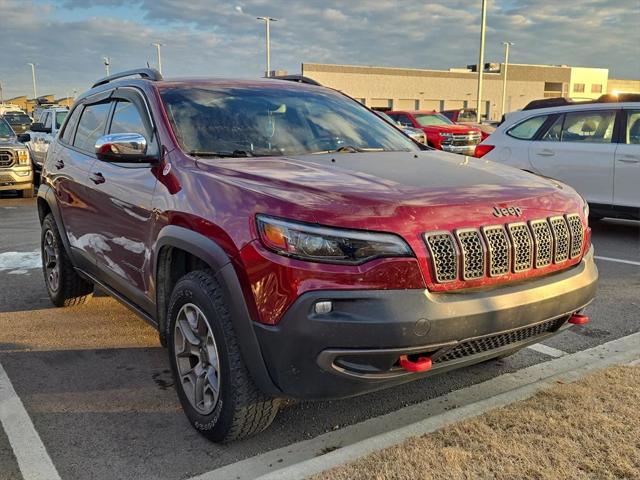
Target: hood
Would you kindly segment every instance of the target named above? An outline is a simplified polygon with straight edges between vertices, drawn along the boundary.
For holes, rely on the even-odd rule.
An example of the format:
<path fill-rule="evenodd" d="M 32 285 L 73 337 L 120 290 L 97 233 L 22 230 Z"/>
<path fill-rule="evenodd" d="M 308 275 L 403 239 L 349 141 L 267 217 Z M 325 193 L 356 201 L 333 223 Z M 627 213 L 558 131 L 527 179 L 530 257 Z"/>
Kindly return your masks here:
<path fill-rule="evenodd" d="M 417 152 L 344 153 L 280 157 L 217 159 L 198 159 L 199 168 L 214 174 L 220 179 L 250 191 L 286 202 L 299 212 L 298 218 L 327 224 L 356 226 L 364 219 L 369 228 L 377 220 L 382 229 L 390 218 L 411 221 L 428 219 L 433 228 L 440 228 L 462 218 L 472 216 L 475 225 L 479 217 L 495 223 L 493 207 L 517 206 L 523 210 L 523 218 L 546 216 L 565 211 L 569 208 L 580 211 L 581 199 L 570 187 L 523 171 L 485 160 L 429 150 Z"/>
<path fill-rule="evenodd" d="M 426 131 L 439 133 L 440 132 L 446 132 L 459 134 L 463 134 L 480 131 L 476 128 L 468 125 L 455 124 L 450 125 L 435 125 L 422 127 L 422 129 Z"/>

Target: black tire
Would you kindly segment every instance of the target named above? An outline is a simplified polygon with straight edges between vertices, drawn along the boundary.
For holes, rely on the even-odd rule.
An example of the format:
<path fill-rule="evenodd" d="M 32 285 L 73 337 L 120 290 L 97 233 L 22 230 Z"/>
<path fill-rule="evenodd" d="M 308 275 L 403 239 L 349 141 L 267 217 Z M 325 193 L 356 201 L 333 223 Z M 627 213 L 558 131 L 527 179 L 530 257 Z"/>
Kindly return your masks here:
<path fill-rule="evenodd" d="M 78 275 L 71 262 L 62 243 L 58 229 L 53 215 L 49 213 L 43 221 L 41 232 L 41 250 L 45 283 L 51 301 L 58 307 L 67 307 L 80 305 L 86 303 L 92 296 L 95 286 Z M 57 281 L 52 276 L 54 267 L 57 267 Z"/>
<path fill-rule="evenodd" d="M 211 441 L 227 442 L 247 437 L 262 431 L 270 425 L 277 414 L 281 400 L 265 394 L 256 387 L 243 360 L 228 308 L 220 286 L 210 270 L 190 272 L 179 280 L 172 292 L 168 312 L 168 350 L 177 393 L 185 413 L 194 428 Z M 179 362 L 185 362 L 185 357 L 189 358 L 191 371 L 202 371 L 196 378 L 209 379 L 211 374 L 202 370 L 201 365 L 206 365 L 207 361 L 201 362 L 201 355 L 196 352 L 195 357 L 190 353 L 181 355 L 179 361 L 175 351 L 184 351 L 188 335 L 182 335 L 180 324 L 176 330 L 178 316 L 184 325 L 186 312 L 195 306 L 199 316 L 191 328 L 191 334 L 199 335 L 202 330 L 201 320 L 208 329 L 205 335 L 212 334 L 216 358 L 217 370 L 209 364 L 207 368 L 214 368 L 215 372 L 211 377 L 217 380 L 217 396 L 215 400 L 209 399 L 208 411 L 204 402 L 199 403 L 201 411 L 196 408 L 185 389 L 185 383 L 195 399 L 198 382 L 181 374 Z M 208 336 L 205 342 L 201 337 L 198 345 L 210 348 L 211 340 Z M 205 395 L 201 394 L 198 398 L 203 401 Z M 204 358 L 211 358 L 211 351 Z M 192 343 L 189 348 L 196 348 Z M 209 396 L 215 389 L 210 389 Z"/>
<path fill-rule="evenodd" d="M 34 188 L 33 183 L 29 188 L 21 190 L 19 192 L 20 197 L 25 198 L 33 198 L 34 196 Z"/>

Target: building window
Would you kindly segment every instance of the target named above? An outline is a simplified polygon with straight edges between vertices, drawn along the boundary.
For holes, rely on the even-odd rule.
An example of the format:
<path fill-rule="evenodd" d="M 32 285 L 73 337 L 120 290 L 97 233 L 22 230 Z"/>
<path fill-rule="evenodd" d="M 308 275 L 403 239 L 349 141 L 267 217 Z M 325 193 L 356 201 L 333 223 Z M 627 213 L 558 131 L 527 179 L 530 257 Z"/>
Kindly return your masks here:
<path fill-rule="evenodd" d="M 602 93 L 602 84 L 592 84 L 591 87 L 591 93 Z"/>
<path fill-rule="evenodd" d="M 564 90 L 564 84 L 561 82 L 544 82 L 544 97 L 546 98 L 559 97 L 563 96 Z"/>
<path fill-rule="evenodd" d="M 585 84 L 583 83 L 575 83 L 573 87 L 573 92 L 578 93 L 584 93 L 585 91 Z"/>

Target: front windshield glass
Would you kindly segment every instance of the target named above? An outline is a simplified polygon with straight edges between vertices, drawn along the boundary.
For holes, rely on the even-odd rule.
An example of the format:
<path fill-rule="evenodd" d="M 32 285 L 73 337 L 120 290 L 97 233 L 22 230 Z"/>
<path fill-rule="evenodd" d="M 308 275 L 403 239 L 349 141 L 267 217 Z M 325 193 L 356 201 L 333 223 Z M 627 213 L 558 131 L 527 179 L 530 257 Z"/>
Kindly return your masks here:
<path fill-rule="evenodd" d="M 415 114 L 414 116 L 419 124 L 422 126 L 429 126 L 450 125 L 454 123 L 442 114 Z"/>
<path fill-rule="evenodd" d="M 10 137 L 14 135 L 14 133 L 10 126 L 4 119 L 0 118 L 0 137 Z"/>
<path fill-rule="evenodd" d="M 162 89 L 161 95 L 175 133 L 184 151 L 193 155 L 231 155 L 264 156 L 308 154 L 339 150 L 352 151 L 415 151 L 419 149 L 413 142 L 370 111 L 353 100 L 331 90 L 299 88 L 301 89 L 269 87 L 258 88 L 228 87 L 178 87 Z"/>
<path fill-rule="evenodd" d="M 59 129 L 62 124 L 64 121 L 68 113 L 68 111 L 60 111 L 56 112 L 56 129 Z"/>

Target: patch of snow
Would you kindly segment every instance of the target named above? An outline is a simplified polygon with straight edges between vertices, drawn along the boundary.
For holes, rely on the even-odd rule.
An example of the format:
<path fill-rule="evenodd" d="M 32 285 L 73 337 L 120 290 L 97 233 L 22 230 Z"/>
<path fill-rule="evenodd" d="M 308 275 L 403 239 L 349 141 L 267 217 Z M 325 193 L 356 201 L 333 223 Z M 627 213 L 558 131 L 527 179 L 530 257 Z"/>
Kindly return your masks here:
<path fill-rule="evenodd" d="M 38 269 L 42 266 L 40 250 L 39 249 L 31 252 L 6 252 L 0 253 L 0 272 L 7 270 L 16 271 L 34 269 Z"/>

